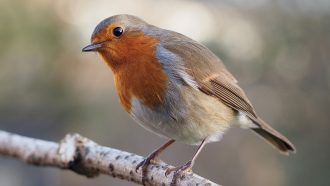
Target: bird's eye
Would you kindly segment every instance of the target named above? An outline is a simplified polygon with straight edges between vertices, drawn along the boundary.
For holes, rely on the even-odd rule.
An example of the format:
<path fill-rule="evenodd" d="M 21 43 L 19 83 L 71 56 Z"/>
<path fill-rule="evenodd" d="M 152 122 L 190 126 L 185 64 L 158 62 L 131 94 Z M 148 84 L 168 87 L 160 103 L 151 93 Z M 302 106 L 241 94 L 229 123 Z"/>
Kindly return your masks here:
<path fill-rule="evenodd" d="M 113 29 L 113 35 L 117 37 L 121 36 L 123 33 L 123 29 L 121 27 L 117 27 Z"/>

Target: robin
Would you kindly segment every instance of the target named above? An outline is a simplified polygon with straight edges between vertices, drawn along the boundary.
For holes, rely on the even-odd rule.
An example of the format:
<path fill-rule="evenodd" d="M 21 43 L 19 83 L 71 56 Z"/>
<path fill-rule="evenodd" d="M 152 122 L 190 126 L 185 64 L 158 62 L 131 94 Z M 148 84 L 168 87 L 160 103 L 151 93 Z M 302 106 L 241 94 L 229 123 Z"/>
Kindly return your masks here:
<path fill-rule="evenodd" d="M 149 164 L 157 161 L 161 152 L 176 141 L 191 145 L 199 145 L 197 151 L 190 161 L 181 166 L 174 168 L 170 168 L 166 171 L 166 175 L 174 172 L 171 185 L 175 185 L 177 178 L 182 174 L 191 169 L 199 153 L 206 143 L 218 141 L 229 128 L 236 125 L 246 129 L 250 129 L 283 153 L 295 152 L 295 148 L 289 140 L 270 126 L 257 115 L 252 105 L 244 92 L 239 86 L 236 79 L 226 68 L 220 59 L 205 46 L 179 33 L 154 26 L 135 16 L 129 15 L 115 15 L 104 20 L 97 25 L 91 37 L 91 44 L 83 48 L 82 52 L 96 51 L 111 69 L 113 73 L 116 89 L 121 103 L 125 110 L 143 127 L 161 136 L 170 139 L 166 143 L 154 151 L 143 161 L 137 165 L 136 170 L 142 169 L 142 181 L 144 185 L 147 180 L 147 169 Z"/>

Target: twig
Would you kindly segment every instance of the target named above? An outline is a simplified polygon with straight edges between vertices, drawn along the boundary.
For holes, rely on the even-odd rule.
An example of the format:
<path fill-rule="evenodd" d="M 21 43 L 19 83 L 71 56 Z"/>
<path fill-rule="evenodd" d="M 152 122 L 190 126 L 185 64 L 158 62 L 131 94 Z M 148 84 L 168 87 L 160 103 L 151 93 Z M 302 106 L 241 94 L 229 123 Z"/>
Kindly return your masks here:
<path fill-rule="evenodd" d="M 101 146 L 90 140 L 77 134 L 68 134 L 58 145 L 58 143 L 31 138 L 9 133 L 0 130 L 0 155 L 12 157 L 34 165 L 43 166 L 49 166 L 72 170 L 77 173 L 89 177 L 93 177 L 99 175 L 100 173 L 109 175 L 113 177 L 122 179 L 141 184 L 141 171 L 135 172 L 136 165 L 143 160 L 143 157 L 127 152 L 107 147 Z M 150 165 L 149 168 L 148 180 L 150 185 L 169 185 L 173 175 L 165 176 L 165 170 L 171 166 L 162 162 L 158 165 Z M 177 181 L 177 185 L 189 185 L 193 186 L 198 185 L 217 186 L 219 185 L 195 174 L 191 173 L 192 174 L 186 174 Z"/>

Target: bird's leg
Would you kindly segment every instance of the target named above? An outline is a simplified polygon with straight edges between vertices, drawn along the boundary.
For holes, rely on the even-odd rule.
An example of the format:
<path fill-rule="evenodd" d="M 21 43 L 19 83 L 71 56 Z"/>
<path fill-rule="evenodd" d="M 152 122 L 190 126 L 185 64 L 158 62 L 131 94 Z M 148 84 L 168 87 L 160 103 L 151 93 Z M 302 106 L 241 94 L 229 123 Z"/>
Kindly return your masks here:
<path fill-rule="evenodd" d="M 176 184 L 177 179 L 184 173 L 190 171 L 192 171 L 192 168 L 197 157 L 201 151 L 202 149 L 205 145 L 206 140 L 205 138 L 199 146 L 197 150 L 192 159 L 183 165 L 178 167 L 172 168 L 168 168 L 165 173 L 165 176 L 167 176 L 172 172 L 174 172 L 171 184 L 169 185 L 173 186 L 177 185 Z"/>
<path fill-rule="evenodd" d="M 150 164 L 153 164 L 159 162 L 159 155 L 169 146 L 176 141 L 172 139 L 171 139 L 150 154 L 142 161 L 136 166 L 136 173 L 141 166 L 142 168 L 142 182 L 144 186 L 145 184 L 145 183 L 147 180 L 147 169 Z"/>

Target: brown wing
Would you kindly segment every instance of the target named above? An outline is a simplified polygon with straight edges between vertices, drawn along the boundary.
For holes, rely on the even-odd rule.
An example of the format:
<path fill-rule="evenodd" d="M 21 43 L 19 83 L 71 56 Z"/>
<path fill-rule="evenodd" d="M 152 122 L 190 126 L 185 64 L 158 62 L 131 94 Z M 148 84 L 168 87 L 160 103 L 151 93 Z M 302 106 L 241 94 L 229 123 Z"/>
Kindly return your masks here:
<path fill-rule="evenodd" d="M 224 75 L 218 74 L 218 76 L 213 78 L 206 81 L 201 84 L 200 90 L 206 93 L 214 96 L 218 98 L 222 101 L 228 106 L 238 111 L 241 111 L 252 117 L 258 118 L 252 106 L 247 97 L 241 88 L 235 83 L 229 79 Z"/>
<path fill-rule="evenodd" d="M 176 61 L 182 65 L 186 71 L 193 79 L 197 84 L 199 89 L 206 94 L 216 97 L 228 106 L 237 111 L 245 113 L 259 128 L 252 128 L 252 130 L 261 136 L 271 144 L 282 152 L 286 154 L 290 151 L 295 152 L 295 149 L 292 143 L 285 137 L 278 132 L 257 116 L 254 109 L 243 90 L 238 86 L 237 81 L 231 73 L 225 67 L 220 59 L 204 46 L 180 34 L 170 32 L 171 37 L 166 38 L 162 42 L 164 43 L 163 47 L 177 55 L 182 60 Z"/>
<path fill-rule="evenodd" d="M 188 74 L 196 81 L 200 90 L 209 95 L 217 97 L 227 105 L 235 110 L 243 112 L 252 117 L 257 118 L 257 116 L 250 102 L 245 94 L 241 88 L 237 85 L 237 81 L 234 77 L 226 68 L 220 59 L 216 56 L 208 49 L 204 46 L 182 35 L 175 33 L 171 33 L 173 34 L 171 40 L 163 41 L 165 44 L 165 48 L 178 55 L 183 61 L 183 65 Z"/>

